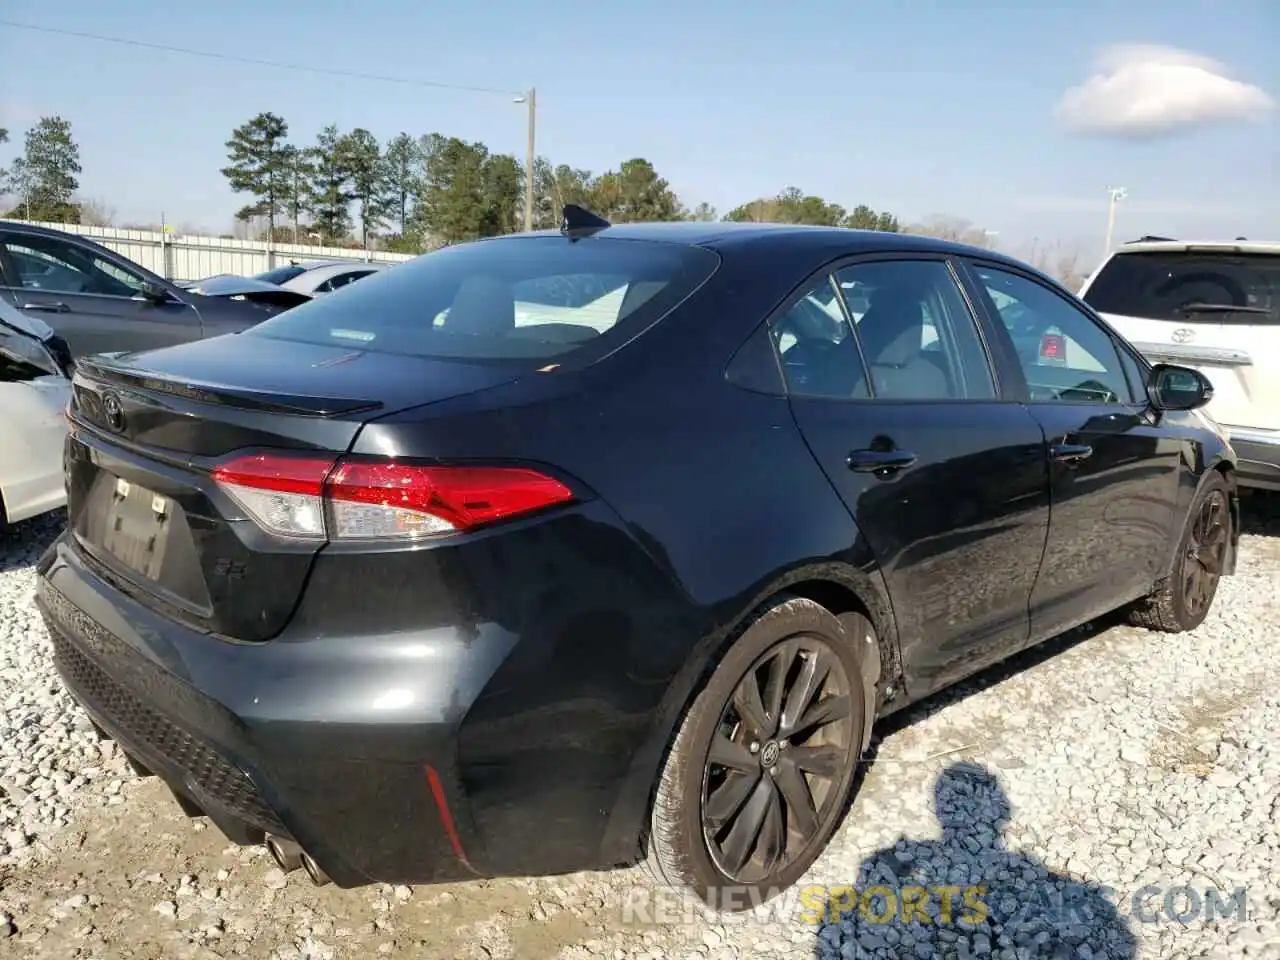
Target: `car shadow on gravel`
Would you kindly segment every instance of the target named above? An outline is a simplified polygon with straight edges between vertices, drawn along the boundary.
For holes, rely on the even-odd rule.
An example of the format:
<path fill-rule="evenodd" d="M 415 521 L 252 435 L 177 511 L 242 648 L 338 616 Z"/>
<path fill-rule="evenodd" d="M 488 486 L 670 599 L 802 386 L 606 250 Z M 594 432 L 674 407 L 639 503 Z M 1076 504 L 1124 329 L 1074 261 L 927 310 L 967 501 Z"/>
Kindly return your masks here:
<path fill-rule="evenodd" d="M 7 572 L 33 566 L 48 547 L 64 529 L 66 524 L 66 510 L 59 510 L 42 516 L 21 522 L 0 530 L 0 573 Z"/>
<path fill-rule="evenodd" d="M 1241 533 L 1245 535 L 1280 537 L 1280 491 L 1252 491 L 1241 498 Z"/>
<path fill-rule="evenodd" d="M 1122 960 L 1138 956 L 1136 937 L 1101 887 L 1049 871 L 1041 861 L 1006 847 L 1003 834 L 1011 816 L 1010 803 L 996 775 L 982 766 L 968 761 L 949 765 L 935 780 L 935 811 L 943 834 L 938 840 L 906 837 L 864 859 L 849 887 L 830 887 L 815 948 L 815 960 L 847 960 L 854 957 L 970 958 L 991 956 L 1004 947 L 1021 960 L 1086 956 Z"/>

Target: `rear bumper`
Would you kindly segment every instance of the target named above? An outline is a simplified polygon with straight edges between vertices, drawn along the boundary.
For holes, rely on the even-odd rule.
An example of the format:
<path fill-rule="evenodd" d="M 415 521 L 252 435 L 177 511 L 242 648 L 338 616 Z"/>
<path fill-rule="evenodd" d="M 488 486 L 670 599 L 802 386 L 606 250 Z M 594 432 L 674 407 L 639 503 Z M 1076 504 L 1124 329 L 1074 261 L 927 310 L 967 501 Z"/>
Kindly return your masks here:
<path fill-rule="evenodd" d="M 1240 486 L 1276 490 L 1280 490 L 1280 431 L 1251 431 L 1228 428 L 1231 445 L 1237 455 L 1238 482 Z"/>
<path fill-rule="evenodd" d="M 641 550 L 619 553 L 619 531 L 598 503 L 564 519 L 584 539 L 558 559 L 574 567 L 546 584 L 529 583 L 511 563 L 491 567 L 486 589 L 505 599 L 506 613 L 481 614 L 482 602 L 463 588 L 487 567 L 478 543 L 457 569 L 433 571 L 458 587 L 452 607 L 423 616 L 421 578 L 432 574 L 429 551 L 386 557 L 375 582 L 351 583 L 348 566 L 319 557 L 291 628 L 269 643 L 237 643 L 208 636 L 162 616 L 110 586 L 64 534 L 40 560 L 36 599 L 52 639 L 57 668 L 68 690 L 108 735 L 239 842 L 255 842 L 265 831 L 295 840 L 340 887 L 376 882 L 433 883 L 482 876 L 523 875 L 606 868 L 635 858 L 658 756 L 648 750 L 673 672 L 690 652 L 671 630 L 672 596 Z M 660 618 L 669 629 L 656 633 L 636 616 Z M 601 569 L 599 557 L 613 556 L 617 567 Z M 589 588 L 564 590 L 575 578 Z"/>
<path fill-rule="evenodd" d="M 462 839 L 468 828 L 464 812 L 449 807 L 450 794 L 456 797 L 456 727 L 449 722 L 408 725 L 385 724 L 365 732 L 356 724 L 327 722 L 321 702 L 307 718 L 268 693 L 275 678 L 283 690 L 290 675 L 344 673 L 354 684 L 378 671 L 378 653 L 332 658 L 334 651 L 282 651 L 210 640 L 164 621 L 98 582 L 63 540 L 43 560 L 36 600 L 50 632 L 56 666 L 68 690 L 100 727 L 174 791 L 243 842 L 265 832 L 291 838 L 305 848 L 339 886 L 355 886 L 374 880 L 432 882 L 475 876 Z M 243 692 L 224 703 L 201 691 L 238 688 Z M 377 740 L 379 758 L 371 760 L 359 740 Z M 412 756 L 397 761 L 396 751 Z"/>

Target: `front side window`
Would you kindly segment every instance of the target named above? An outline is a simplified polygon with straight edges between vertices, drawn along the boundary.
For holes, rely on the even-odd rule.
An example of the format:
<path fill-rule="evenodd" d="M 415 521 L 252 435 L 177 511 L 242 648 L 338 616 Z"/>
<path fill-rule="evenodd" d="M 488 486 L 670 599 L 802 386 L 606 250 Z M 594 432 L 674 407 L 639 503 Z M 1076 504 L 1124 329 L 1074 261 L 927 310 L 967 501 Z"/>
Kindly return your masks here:
<path fill-rule="evenodd" d="M 840 269 L 835 277 L 842 290 L 857 290 L 863 312 L 855 318 L 856 335 L 872 379 L 872 392 L 877 399 L 900 400 L 994 399 L 997 392 L 987 356 L 971 312 L 946 262 L 937 260 L 867 261 Z"/>
<path fill-rule="evenodd" d="M 338 274 L 319 284 L 316 289 L 316 293 L 326 293 L 334 291 L 376 271 L 362 270 L 346 272 Z"/>
<path fill-rule="evenodd" d="M 130 290 L 132 296 L 141 294 L 144 288 L 144 281 L 138 276 L 101 257 L 93 257 L 92 264 L 95 269 Z"/>
<path fill-rule="evenodd" d="M 6 251 L 16 268 L 23 288 L 38 291 L 132 297 L 142 290 L 142 279 L 125 270 L 93 251 L 73 243 L 56 238 L 23 236 L 4 240 Z"/>
<path fill-rule="evenodd" d="M 599 357 L 657 322 L 711 276 L 720 262 L 717 254 L 700 246 L 596 237 L 573 241 L 559 237 L 511 237 L 450 246 L 367 278 L 339 298 L 320 297 L 257 325 L 245 335 L 431 358 L 488 361 L 544 360 L 563 357 L 580 350 Z"/>
<path fill-rule="evenodd" d="M 977 265 L 974 272 L 1012 341 L 1029 390 L 1029 399 L 1035 402 L 1100 403 L 1129 403 L 1133 400 L 1119 353 L 1110 335 L 1090 317 L 1053 290 L 1018 274 L 985 265 Z"/>

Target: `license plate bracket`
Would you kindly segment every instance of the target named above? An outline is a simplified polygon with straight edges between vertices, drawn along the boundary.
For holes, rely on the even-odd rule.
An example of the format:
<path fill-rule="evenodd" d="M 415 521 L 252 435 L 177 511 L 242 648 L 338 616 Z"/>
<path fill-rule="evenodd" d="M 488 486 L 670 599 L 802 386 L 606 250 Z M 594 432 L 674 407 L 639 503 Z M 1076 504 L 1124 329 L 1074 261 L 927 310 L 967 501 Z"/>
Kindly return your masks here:
<path fill-rule="evenodd" d="M 158 580 L 168 544 L 174 505 L 168 498 L 122 478 L 117 478 L 111 491 L 102 545 L 103 549 L 129 568 L 151 580 Z"/>

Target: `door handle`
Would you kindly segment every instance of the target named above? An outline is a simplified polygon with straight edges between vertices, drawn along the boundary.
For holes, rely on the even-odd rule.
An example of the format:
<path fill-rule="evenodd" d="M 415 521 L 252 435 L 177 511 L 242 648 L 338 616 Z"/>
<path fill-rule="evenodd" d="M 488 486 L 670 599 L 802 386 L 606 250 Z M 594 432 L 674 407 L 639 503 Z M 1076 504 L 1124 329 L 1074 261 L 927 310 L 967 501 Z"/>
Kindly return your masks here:
<path fill-rule="evenodd" d="M 848 466 L 851 471 L 862 473 L 873 473 L 881 475 L 890 475 L 913 465 L 918 458 L 915 454 L 901 450 L 885 450 L 865 449 L 852 451 L 848 457 Z"/>
<path fill-rule="evenodd" d="M 66 313 L 70 312 L 70 307 L 66 304 L 62 302 L 55 302 L 51 303 L 41 302 L 29 302 L 23 304 L 22 309 L 32 311 L 58 313 Z"/>
<path fill-rule="evenodd" d="M 1056 462 L 1072 464 L 1080 462 L 1090 457 L 1093 451 L 1091 445 L 1062 443 L 1050 446 L 1050 458 Z"/>

